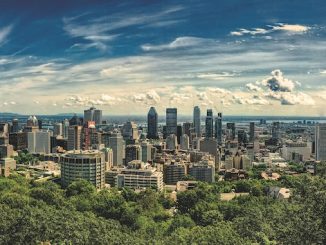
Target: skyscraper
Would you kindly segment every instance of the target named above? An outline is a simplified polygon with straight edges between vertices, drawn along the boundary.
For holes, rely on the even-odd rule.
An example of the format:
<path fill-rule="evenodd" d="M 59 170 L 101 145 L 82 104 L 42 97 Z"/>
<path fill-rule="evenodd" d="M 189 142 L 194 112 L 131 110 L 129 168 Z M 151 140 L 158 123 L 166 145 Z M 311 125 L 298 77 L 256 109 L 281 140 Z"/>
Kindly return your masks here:
<path fill-rule="evenodd" d="M 67 147 L 69 151 L 72 150 L 80 150 L 81 148 L 81 141 L 82 127 L 80 126 L 74 125 L 76 126 L 70 126 L 68 130 L 68 140 Z"/>
<path fill-rule="evenodd" d="M 254 122 L 250 122 L 250 129 L 249 138 L 250 142 L 254 142 L 255 132 L 255 123 Z"/>
<path fill-rule="evenodd" d="M 127 145 L 125 149 L 125 165 L 128 165 L 128 163 L 134 160 L 141 160 L 142 158 L 142 149 L 140 145 Z"/>
<path fill-rule="evenodd" d="M 222 113 L 218 113 L 218 117 L 216 118 L 215 119 L 215 137 L 217 140 L 218 144 L 221 144 L 222 142 Z"/>
<path fill-rule="evenodd" d="M 63 134 L 63 124 L 61 123 L 56 123 L 54 126 L 53 135 L 56 136 L 62 136 Z"/>
<path fill-rule="evenodd" d="M 62 132 L 63 130 L 62 134 L 63 132 L 63 138 L 66 138 L 64 139 L 68 138 L 69 121 L 70 120 L 66 119 L 62 122 L 63 127 Z"/>
<path fill-rule="evenodd" d="M 201 121 L 200 108 L 197 106 L 195 106 L 193 112 L 193 122 L 195 133 L 197 137 L 201 137 Z"/>
<path fill-rule="evenodd" d="M 280 135 L 280 122 L 273 122 L 272 127 L 272 138 L 275 139 L 279 139 Z"/>
<path fill-rule="evenodd" d="M 177 108 L 167 108 L 166 111 L 166 136 L 168 136 L 172 134 L 177 135 Z"/>
<path fill-rule="evenodd" d="M 111 136 L 109 138 L 109 145 L 108 145 L 113 151 L 113 166 L 122 166 L 123 164 L 123 159 L 124 143 L 123 139 L 120 133 L 116 132 L 113 132 Z"/>
<path fill-rule="evenodd" d="M 12 120 L 12 127 L 11 132 L 13 133 L 17 133 L 19 130 L 19 123 L 18 118 L 17 120 L 16 118 Z"/>
<path fill-rule="evenodd" d="M 213 138 L 214 134 L 213 135 L 214 130 L 213 121 L 213 114 L 212 109 L 207 109 L 207 114 L 205 124 L 205 137 L 208 138 Z"/>
<path fill-rule="evenodd" d="M 326 123 L 316 124 L 315 139 L 315 148 L 316 160 L 321 161 L 325 161 L 326 159 Z"/>
<path fill-rule="evenodd" d="M 147 138 L 150 139 L 158 139 L 158 115 L 156 111 L 155 107 L 151 107 L 148 113 L 147 118 L 147 123 L 148 127 Z"/>
<path fill-rule="evenodd" d="M 229 137 L 232 141 L 233 140 L 235 139 L 236 131 L 235 123 L 231 122 L 229 123 L 228 124 L 227 122 L 226 127 L 229 132 L 228 131 Z"/>
<path fill-rule="evenodd" d="M 95 121 L 96 125 L 98 125 L 102 124 L 102 110 L 99 110 L 94 107 L 89 108 L 91 109 L 85 110 L 84 111 L 84 123 L 87 123 L 89 121 Z"/>

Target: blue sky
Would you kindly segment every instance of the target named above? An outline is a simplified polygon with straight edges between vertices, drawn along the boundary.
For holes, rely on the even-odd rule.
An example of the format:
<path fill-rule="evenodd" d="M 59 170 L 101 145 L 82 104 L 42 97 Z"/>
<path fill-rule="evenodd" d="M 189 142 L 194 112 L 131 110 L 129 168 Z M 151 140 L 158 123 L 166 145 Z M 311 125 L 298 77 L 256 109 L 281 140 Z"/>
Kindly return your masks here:
<path fill-rule="evenodd" d="M 145 114 L 150 106 L 155 106 L 162 115 L 165 107 L 176 106 L 182 114 L 191 114 L 193 105 L 198 105 L 204 110 L 208 108 L 234 115 L 326 115 L 324 106 L 326 99 L 326 28 L 326 3 L 322 1 L 245 1 L 241 0 L 215 1 L 60 1 L 21 1 L 0 1 L 0 111 L 10 111 L 31 114 L 50 114 L 64 112 L 78 112 L 91 105 L 103 109 L 105 114 Z"/>

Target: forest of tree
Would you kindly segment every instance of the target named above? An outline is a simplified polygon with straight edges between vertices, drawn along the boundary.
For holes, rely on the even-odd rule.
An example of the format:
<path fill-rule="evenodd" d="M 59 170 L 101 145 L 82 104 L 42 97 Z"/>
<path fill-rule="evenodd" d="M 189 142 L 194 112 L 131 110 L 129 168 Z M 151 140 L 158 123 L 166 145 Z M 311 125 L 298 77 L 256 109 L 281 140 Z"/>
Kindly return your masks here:
<path fill-rule="evenodd" d="M 326 244 L 326 183 L 324 171 L 320 171 L 321 176 L 313 176 L 305 175 L 284 177 L 278 182 L 254 179 L 234 182 L 218 182 L 214 184 L 208 184 L 200 183 L 195 189 L 178 193 L 178 201 L 175 203 L 163 194 L 148 190 L 138 193 L 125 189 L 121 190 L 113 189 L 104 190 L 97 192 L 94 187 L 87 182 L 82 180 L 75 182 L 65 190 L 53 182 L 35 183 L 15 174 L 8 178 L 0 178 L 0 244 L 38 244 L 42 242 L 49 242 L 53 244 L 233 244 Z M 292 195 L 289 200 L 279 200 L 266 195 L 266 186 L 278 186 L 291 187 Z M 230 201 L 220 201 L 220 193 L 232 190 L 251 193 L 247 196 L 242 196 Z"/>

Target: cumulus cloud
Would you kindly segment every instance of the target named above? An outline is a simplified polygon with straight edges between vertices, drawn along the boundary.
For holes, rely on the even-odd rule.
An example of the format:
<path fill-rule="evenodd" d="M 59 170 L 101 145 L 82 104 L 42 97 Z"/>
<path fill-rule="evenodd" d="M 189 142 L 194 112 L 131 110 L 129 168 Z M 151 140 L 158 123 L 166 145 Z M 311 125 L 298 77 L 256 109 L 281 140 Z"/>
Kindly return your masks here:
<path fill-rule="evenodd" d="M 274 92 L 272 91 L 266 95 L 268 97 L 275 100 L 279 100 L 280 101 L 282 105 L 315 105 L 315 102 L 311 96 L 305 93 L 301 92 L 290 93 L 288 92 Z"/>
<path fill-rule="evenodd" d="M 280 23 L 279 25 L 275 26 L 273 26 L 273 30 L 277 30 L 284 31 L 292 33 L 302 33 L 307 32 L 310 28 L 310 27 L 302 25 L 296 24 L 286 24 Z"/>
<path fill-rule="evenodd" d="M 246 83 L 246 88 L 250 91 L 258 92 L 262 91 L 262 88 L 257 85 L 252 83 L 248 83 L 247 85 Z"/>
<path fill-rule="evenodd" d="M 261 81 L 261 84 L 268 87 L 271 91 L 290 92 L 294 89 L 297 83 L 283 77 L 283 73 L 279 70 L 278 69 L 271 72 L 271 76 Z"/>
<path fill-rule="evenodd" d="M 147 105 L 154 105 L 160 102 L 160 97 L 158 93 L 154 90 L 151 90 L 145 93 L 142 93 L 136 94 L 132 96 L 132 100 L 137 103 L 143 103 Z"/>

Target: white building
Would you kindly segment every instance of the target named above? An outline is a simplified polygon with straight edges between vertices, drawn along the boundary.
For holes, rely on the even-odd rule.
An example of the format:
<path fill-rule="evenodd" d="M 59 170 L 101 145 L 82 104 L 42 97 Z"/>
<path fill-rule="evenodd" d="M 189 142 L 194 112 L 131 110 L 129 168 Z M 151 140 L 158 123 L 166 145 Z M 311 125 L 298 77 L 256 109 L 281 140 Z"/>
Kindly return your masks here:
<path fill-rule="evenodd" d="M 326 123 L 322 123 L 324 124 L 319 124 L 316 126 L 315 139 L 315 148 L 316 160 L 321 161 L 326 160 Z"/>
<path fill-rule="evenodd" d="M 29 132 L 27 133 L 28 151 L 31 153 L 38 153 L 49 154 L 51 151 L 51 147 L 50 138 L 52 134 L 52 132 L 48 131 L 37 131 L 35 132 Z"/>
<path fill-rule="evenodd" d="M 119 188 L 127 187 L 133 189 L 140 189 L 153 188 L 159 191 L 163 190 L 163 173 L 156 170 L 156 168 L 151 167 L 150 164 L 146 164 L 139 160 L 135 160 L 130 162 L 129 161 L 127 168 L 120 169 L 120 173 L 116 175 L 116 186 Z"/>
<path fill-rule="evenodd" d="M 189 136 L 185 134 L 183 134 L 181 138 L 180 147 L 181 150 L 189 150 Z"/>

